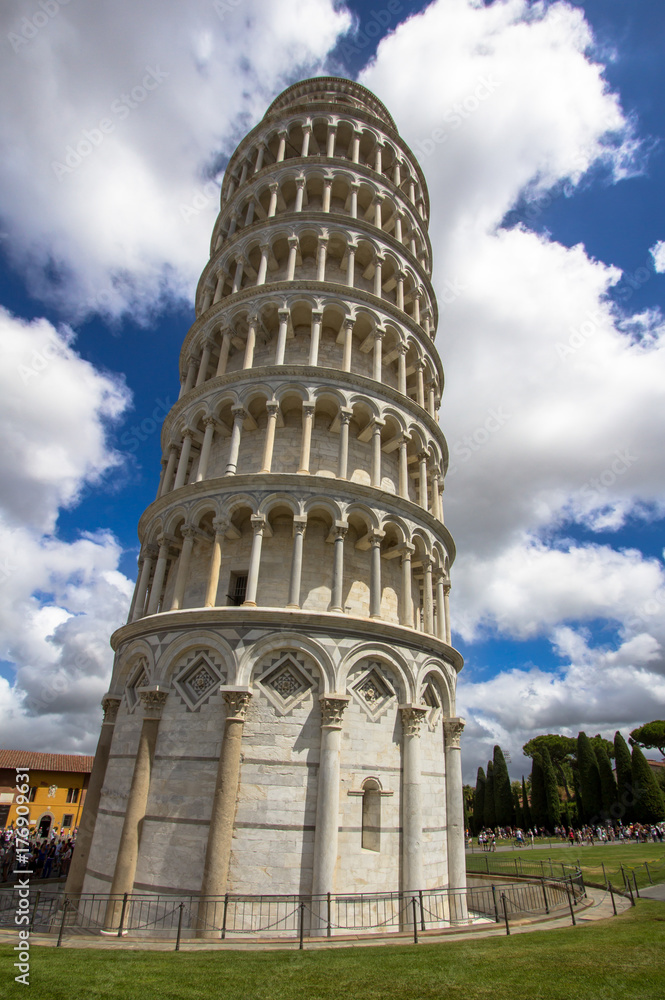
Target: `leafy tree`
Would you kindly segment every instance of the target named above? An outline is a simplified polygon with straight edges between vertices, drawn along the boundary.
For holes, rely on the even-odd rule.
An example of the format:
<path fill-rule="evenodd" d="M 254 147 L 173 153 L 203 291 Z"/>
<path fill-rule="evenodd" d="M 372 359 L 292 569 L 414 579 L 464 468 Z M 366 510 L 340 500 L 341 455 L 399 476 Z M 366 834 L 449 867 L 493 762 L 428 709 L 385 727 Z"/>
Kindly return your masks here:
<path fill-rule="evenodd" d="M 512 826 L 514 822 L 514 809 L 509 774 L 503 753 L 499 745 L 495 745 L 493 755 L 494 800 L 496 824 L 502 827 Z"/>
<path fill-rule="evenodd" d="M 561 804 L 555 771 L 547 747 L 543 747 L 541 756 L 545 796 L 546 810 L 547 820 L 545 825 L 552 831 L 560 822 L 561 816 Z"/>
<path fill-rule="evenodd" d="M 541 754 L 536 752 L 533 757 L 531 780 L 531 802 L 530 806 L 531 810 L 532 822 L 539 827 L 546 825 L 547 819 L 547 805 L 544 774 Z"/>
<path fill-rule="evenodd" d="M 618 801 L 624 810 L 622 818 L 629 823 L 633 818 L 633 807 L 634 799 L 632 777 L 632 765 L 630 751 L 621 733 L 617 730 L 614 740 L 615 758 L 616 762 Z"/>
<path fill-rule="evenodd" d="M 632 780 L 635 796 L 635 815 L 638 822 L 645 824 L 659 822 L 665 817 L 665 803 L 660 789 L 653 773 L 639 746 L 635 744 L 632 751 Z"/>
<path fill-rule="evenodd" d="M 609 758 L 602 744 L 594 743 L 594 749 L 599 769 L 601 788 L 601 794 L 603 811 L 611 817 L 613 808 L 618 801 L 617 785 Z"/>
<path fill-rule="evenodd" d="M 644 749 L 658 749 L 663 756 L 665 756 L 665 720 L 655 720 L 633 730 L 630 734 L 629 738 L 631 745 L 637 745 Z"/>
<path fill-rule="evenodd" d="M 494 797 L 494 785 L 493 762 L 489 761 L 487 766 L 484 805 L 484 826 L 488 828 L 494 828 L 496 825 L 496 819 Z"/>
<path fill-rule="evenodd" d="M 512 794 L 515 819 L 515 825 L 520 828 L 524 829 L 525 827 L 524 816 L 520 800 L 519 782 L 512 783 Z"/>
<path fill-rule="evenodd" d="M 573 768 L 576 764 L 577 744 L 576 739 L 558 734 L 543 734 L 532 739 L 523 746 L 523 751 L 526 756 L 532 757 L 535 752 L 542 752 L 542 748 L 547 748 L 559 782 L 564 789 L 567 800 L 572 798 L 570 786 L 573 782 Z"/>
<path fill-rule="evenodd" d="M 482 830 L 484 823 L 484 804 L 486 785 L 486 781 L 485 774 L 482 767 L 478 767 L 475 790 L 473 812 L 473 831 L 476 835 Z"/>
<path fill-rule="evenodd" d="M 522 809 L 524 820 L 524 825 L 526 829 L 532 828 L 533 823 L 524 776 L 522 776 Z"/>
<path fill-rule="evenodd" d="M 580 732 L 577 739 L 578 749 L 577 758 L 580 783 L 582 806 L 582 817 L 585 822 L 592 822 L 599 818 L 602 811 L 602 799 L 600 773 L 596 756 L 590 740 L 584 732 Z"/>

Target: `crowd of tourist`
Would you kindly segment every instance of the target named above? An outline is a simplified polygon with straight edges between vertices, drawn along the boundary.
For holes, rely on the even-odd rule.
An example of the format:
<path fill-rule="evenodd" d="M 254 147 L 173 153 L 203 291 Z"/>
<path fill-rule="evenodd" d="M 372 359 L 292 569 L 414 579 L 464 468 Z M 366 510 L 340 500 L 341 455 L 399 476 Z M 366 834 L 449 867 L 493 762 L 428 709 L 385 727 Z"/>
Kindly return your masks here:
<path fill-rule="evenodd" d="M 478 847 L 487 852 L 496 851 L 498 845 L 507 846 L 509 841 L 514 847 L 534 846 L 536 837 L 557 839 L 572 846 L 579 846 L 600 844 L 619 841 L 625 843 L 662 843 L 665 836 L 665 823 L 646 825 L 637 823 L 625 824 L 618 822 L 614 824 L 600 825 L 585 825 L 580 828 L 557 826 L 552 833 L 543 827 L 534 827 L 525 831 L 518 827 L 508 827 L 484 828 L 477 836 Z M 472 846 L 473 838 L 467 829 L 467 846 Z"/>
<path fill-rule="evenodd" d="M 28 840 L 30 854 L 21 859 L 20 865 L 16 864 L 15 830 L 11 829 L 0 831 L 0 882 L 14 881 L 16 877 L 15 870 L 30 870 L 32 878 L 48 879 L 65 877 L 69 871 L 75 842 L 74 838 L 53 833 L 43 839 L 36 832 L 29 835 Z"/>

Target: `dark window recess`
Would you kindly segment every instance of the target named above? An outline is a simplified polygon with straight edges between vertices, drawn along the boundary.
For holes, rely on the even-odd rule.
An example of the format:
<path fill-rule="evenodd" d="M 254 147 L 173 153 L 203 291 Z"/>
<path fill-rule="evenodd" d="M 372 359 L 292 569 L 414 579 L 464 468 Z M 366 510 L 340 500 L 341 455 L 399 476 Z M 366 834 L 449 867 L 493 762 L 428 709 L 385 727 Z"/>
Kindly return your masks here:
<path fill-rule="evenodd" d="M 67 795 L 67 800 L 66 798 L 67 803 L 78 803 L 79 791 L 81 791 L 77 788 L 69 788 Z"/>
<path fill-rule="evenodd" d="M 64 814 L 62 820 L 61 829 L 66 828 L 71 828 L 73 825 L 73 814 Z"/>
<path fill-rule="evenodd" d="M 28 795 L 29 799 L 30 802 L 34 802 L 36 797 L 37 787 L 33 786 L 34 787 L 30 787 L 29 796 Z"/>
<path fill-rule="evenodd" d="M 246 597 L 247 583 L 247 575 L 232 573 L 230 579 L 230 589 L 227 595 L 229 601 L 229 605 L 236 606 L 242 605 Z"/>

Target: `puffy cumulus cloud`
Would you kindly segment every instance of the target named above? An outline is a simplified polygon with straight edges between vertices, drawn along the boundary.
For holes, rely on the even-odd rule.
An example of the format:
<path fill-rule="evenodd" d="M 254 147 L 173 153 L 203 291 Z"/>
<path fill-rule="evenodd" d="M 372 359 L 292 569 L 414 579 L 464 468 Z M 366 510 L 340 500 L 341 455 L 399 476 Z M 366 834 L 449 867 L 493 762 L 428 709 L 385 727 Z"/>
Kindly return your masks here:
<path fill-rule="evenodd" d="M 661 273 L 665 273 L 665 241 L 657 241 L 650 249 L 649 251 L 653 259 L 655 271 Z"/>
<path fill-rule="evenodd" d="M 590 735 L 599 732 L 610 740 L 618 728 L 625 733 L 653 715 L 654 704 L 665 702 L 665 678 L 662 666 L 662 648 L 652 636 L 646 634 L 633 636 L 615 649 L 591 647 L 585 634 L 566 627 L 558 629 L 555 638 L 560 654 L 568 660 L 565 666 L 553 673 L 536 668 L 507 670 L 485 682 L 461 676 L 458 687 L 457 710 L 468 719 L 465 734 L 466 781 L 473 780 L 472 764 L 489 756 L 496 741 L 512 755 L 511 774 L 514 778 L 530 770 L 530 763 L 520 753 L 524 743 L 543 732 L 559 732 L 574 737 L 582 728 Z"/>
<path fill-rule="evenodd" d="M 43 319 L 28 324 L 3 311 L 0 315 L 0 333 L 4 350 L 0 381 L 0 432 L 3 474 L 0 501 L 0 659 L 14 666 L 12 683 L 2 677 L 0 715 L 4 745 L 29 748 L 37 743 L 50 749 L 92 751 L 99 723 L 98 704 L 107 685 L 113 658 L 107 637 L 125 619 L 132 585 L 118 568 L 121 551 L 113 536 L 102 531 L 65 543 L 54 534 L 59 508 L 75 503 L 86 484 L 95 482 L 120 463 L 120 456 L 107 445 L 107 429 L 129 405 L 129 394 L 121 381 L 96 369 L 76 353 L 71 331 L 58 331 Z"/>
<path fill-rule="evenodd" d="M 27 525 L 48 532 L 54 527 L 59 507 L 74 503 L 84 483 L 97 482 L 121 461 L 120 456 L 108 447 L 106 437 L 108 424 L 121 416 L 129 402 L 129 394 L 121 378 L 102 373 L 75 352 L 72 331 L 65 327 L 57 330 L 45 319 L 23 322 L 0 308 L 0 334 L 3 364 L 0 368 L 0 458 L 4 472 L 0 486 L 0 505 L 7 525 Z"/>
<path fill-rule="evenodd" d="M 26 274 L 35 294 L 55 302 L 70 316 L 93 310 L 115 316 L 130 308 L 134 318 L 147 317 L 161 297 L 180 296 L 191 299 L 220 198 L 212 179 L 245 131 L 260 118 L 274 93 L 293 79 L 316 71 L 339 35 L 350 27 L 350 15 L 333 0 L 193 0 L 185 5 L 175 0 L 147 0 L 139 5 L 123 0 L 112 5 L 73 4 L 62 7 L 42 28 L 24 27 L 36 12 L 29 0 L 21 0 L 0 12 L 1 32 L 9 43 L 0 67 L 0 81 L 7 98 L 0 133 L 4 153 L 0 167 L 0 207 L 15 264 Z"/>

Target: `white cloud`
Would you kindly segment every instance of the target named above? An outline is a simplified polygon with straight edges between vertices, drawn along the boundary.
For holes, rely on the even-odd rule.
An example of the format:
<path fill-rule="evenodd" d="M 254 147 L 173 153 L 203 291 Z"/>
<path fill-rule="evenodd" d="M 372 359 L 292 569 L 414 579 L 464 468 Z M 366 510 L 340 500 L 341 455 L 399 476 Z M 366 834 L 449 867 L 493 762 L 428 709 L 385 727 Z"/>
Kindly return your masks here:
<path fill-rule="evenodd" d="M 144 0 L 140 5 L 122 0 L 110 5 L 71 3 L 15 52 L 6 51 L 0 69 L 5 106 L 0 132 L 4 152 L 0 167 L 0 210 L 10 235 L 9 252 L 36 294 L 57 304 L 74 318 L 91 309 L 114 315 L 131 308 L 134 318 L 146 317 L 166 296 L 182 297 L 191 302 L 219 202 L 207 181 L 244 133 L 262 114 L 276 91 L 301 74 L 314 73 L 337 38 L 351 24 L 348 13 L 329 0 L 217 1 Z M 34 15 L 33 3 L 23 0 L 0 11 L 0 30 L 3 36 L 20 31 L 21 17 Z M 199 213 L 184 219 L 179 207 L 202 204 Z"/>
<path fill-rule="evenodd" d="M 72 331 L 56 329 L 45 320 L 26 323 L 0 311 L 3 364 L 0 368 L 0 460 L 3 470 L 0 505 L 0 659 L 15 665 L 15 683 L 1 679 L 0 722 L 4 745 L 30 748 L 35 746 L 35 718 L 39 719 L 39 745 L 54 749 L 93 750 L 99 723 L 99 701 L 107 686 L 113 656 L 108 643 L 110 633 L 125 619 L 132 585 L 118 569 L 121 550 L 111 534 L 101 531 L 66 543 L 54 533 L 60 508 L 75 503 L 85 485 L 96 483 L 122 460 L 107 444 L 108 424 L 119 418 L 129 403 L 129 394 L 121 381 L 98 371 L 75 351 Z"/>
<path fill-rule="evenodd" d="M 656 272 L 661 273 L 665 273 L 665 241 L 658 241 L 650 248 L 649 252 L 653 259 Z"/>

